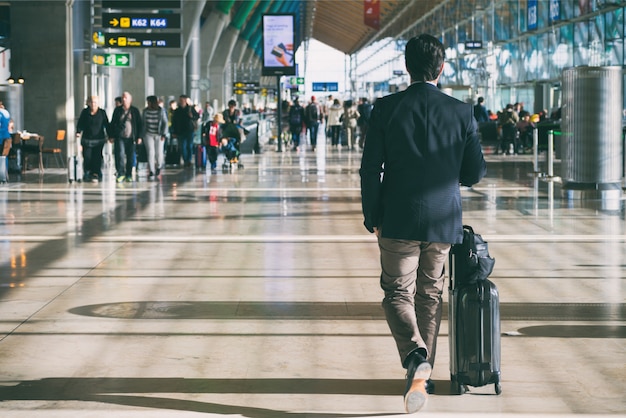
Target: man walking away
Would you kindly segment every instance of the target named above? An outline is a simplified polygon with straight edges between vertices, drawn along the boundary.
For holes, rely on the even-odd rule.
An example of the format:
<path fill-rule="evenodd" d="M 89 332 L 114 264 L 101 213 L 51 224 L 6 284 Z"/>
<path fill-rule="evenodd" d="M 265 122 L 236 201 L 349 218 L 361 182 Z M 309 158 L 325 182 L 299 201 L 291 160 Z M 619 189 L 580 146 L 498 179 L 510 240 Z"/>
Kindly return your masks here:
<path fill-rule="evenodd" d="M 474 107 L 474 116 L 477 122 L 480 124 L 480 123 L 489 122 L 489 117 L 487 109 L 484 104 L 484 98 L 480 96 L 477 100 L 477 103 Z"/>
<path fill-rule="evenodd" d="M 367 230 L 377 235 L 382 269 L 380 284 L 384 292 L 382 304 L 387 321 L 398 350 L 402 366 L 407 369 L 404 403 L 406 411 L 410 413 L 418 411 L 426 403 L 428 382 L 435 359 L 436 344 L 442 313 L 442 294 L 444 286 L 444 265 L 452 243 L 462 243 L 462 211 L 459 184 L 470 186 L 478 182 L 485 174 L 486 166 L 480 146 L 472 107 L 441 92 L 436 86 L 443 70 L 445 55 L 443 43 L 429 35 L 421 35 L 409 40 L 405 49 L 405 64 L 413 82 L 406 90 L 377 100 L 373 108 L 360 169 L 364 223 Z"/>
<path fill-rule="evenodd" d="M 307 106 L 306 111 L 306 125 L 309 131 L 312 150 L 315 151 L 317 144 L 317 139 L 319 124 L 322 118 L 322 110 L 320 105 L 316 101 L 316 97 L 312 95 L 311 99 L 311 103 Z"/>
<path fill-rule="evenodd" d="M 358 126 L 360 131 L 359 136 L 359 148 L 363 149 L 366 136 L 370 121 L 372 106 L 366 97 L 362 97 L 359 104 L 357 107 L 357 110 L 359 114 L 358 122 Z"/>

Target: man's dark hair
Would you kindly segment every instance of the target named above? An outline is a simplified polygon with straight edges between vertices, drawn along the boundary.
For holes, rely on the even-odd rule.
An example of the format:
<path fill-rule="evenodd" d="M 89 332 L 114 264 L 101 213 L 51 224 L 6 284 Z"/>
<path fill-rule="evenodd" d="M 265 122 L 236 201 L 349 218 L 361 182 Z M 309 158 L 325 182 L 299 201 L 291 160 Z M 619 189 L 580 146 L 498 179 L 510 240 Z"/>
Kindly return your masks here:
<path fill-rule="evenodd" d="M 479 104 L 482 104 L 484 102 L 484 98 L 483 97 L 479 97 L 477 101 L 478 101 Z"/>
<path fill-rule="evenodd" d="M 445 50 L 443 45 L 439 40 L 432 36 L 427 34 L 423 34 L 416 37 L 411 38 L 406 45 L 405 52 L 405 62 L 407 70 L 411 76 L 412 81 L 432 81 L 436 79 L 438 75 L 445 58 Z"/>

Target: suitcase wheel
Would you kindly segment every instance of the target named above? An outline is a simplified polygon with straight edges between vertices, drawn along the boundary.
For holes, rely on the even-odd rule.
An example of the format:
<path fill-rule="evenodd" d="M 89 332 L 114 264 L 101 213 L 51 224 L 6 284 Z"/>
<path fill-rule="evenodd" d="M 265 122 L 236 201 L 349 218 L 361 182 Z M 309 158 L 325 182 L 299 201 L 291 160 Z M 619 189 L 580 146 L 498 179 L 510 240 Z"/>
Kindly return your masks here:
<path fill-rule="evenodd" d="M 468 391 L 468 389 L 466 385 L 460 383 L 455 376 L 451 376 L 451 390 L 452 394 L 462 395 Z"/>
<path fill-rule="evenodd" d="M 498 382 L 494 384 L 495 388 L 495 392 L 498 396 L 499 395 L 502 393 L 502 388 L 500 383 Z"/>

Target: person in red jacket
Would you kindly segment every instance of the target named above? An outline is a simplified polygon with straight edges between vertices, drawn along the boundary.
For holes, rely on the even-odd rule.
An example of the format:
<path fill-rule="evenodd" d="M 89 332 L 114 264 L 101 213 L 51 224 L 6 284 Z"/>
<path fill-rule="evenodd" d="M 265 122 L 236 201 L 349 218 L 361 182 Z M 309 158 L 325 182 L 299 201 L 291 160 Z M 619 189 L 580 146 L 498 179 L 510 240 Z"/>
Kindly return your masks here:
<path fill-rule="evenodd" d="M 205 146 L 207 153 L 207 157 L 210 163 L 211 172 L 216 173 L 217 158 L 222 136 L 222 126 L 225 122 L 223 115 L 217 112 L 214 116 L 212 121 L 206 123 L 203 127 L 203 134 Z"/>

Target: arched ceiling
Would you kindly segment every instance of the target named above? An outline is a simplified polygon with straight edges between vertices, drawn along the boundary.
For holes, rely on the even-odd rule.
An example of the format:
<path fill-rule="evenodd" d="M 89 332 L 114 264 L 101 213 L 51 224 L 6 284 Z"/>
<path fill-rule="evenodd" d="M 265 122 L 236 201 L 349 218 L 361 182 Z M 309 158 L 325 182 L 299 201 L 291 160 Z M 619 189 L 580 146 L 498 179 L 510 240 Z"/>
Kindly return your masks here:
<path fill-rule="evenodd" d="M 311 26 L 310 36 L 315 39 L 347 54 L 351 54 L 366 46 L 374 40 L 390 36 L 394 37 L 410 26 L 428 11 L 441 2 L 441 0 L 379 0 L 380 29 L 371 28 L 364 23 L 364 0 L 308 0 L 308 7 L 312 10 L 311 17 L 306 24 Z"/>
<path fill-rule="evenodd" d="M 441 0 L 371 0 L 377 3 L 379 10 L 379 29 L 375 29 L 366 25 L 364 21 L 364 0 L 272 0 L 269 10 L 274 6 L 278 12 L 296 13 L 296 23 L 299 27 L 297 38 L 299 42 L 311 38 L 317 40 L 346 54 L 351 54 L 361 49 L 377 39 L 400 34 L 431 10 L 442 2 Z M 207 1 L 204 16 L 221 5 L 227 4 L 231 6 L 230 11 L 231 18 L 242 15 L 241 11 L 245 10 L 247 17 L 244 27 L 248 24 L 256 9 L 270 0 L 248 0 L 223 1 Z M 255 2 L 254 6 L 250 8 L 250 2 Z"/>

